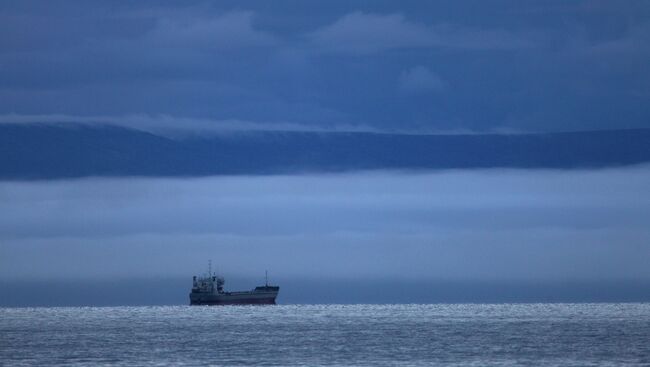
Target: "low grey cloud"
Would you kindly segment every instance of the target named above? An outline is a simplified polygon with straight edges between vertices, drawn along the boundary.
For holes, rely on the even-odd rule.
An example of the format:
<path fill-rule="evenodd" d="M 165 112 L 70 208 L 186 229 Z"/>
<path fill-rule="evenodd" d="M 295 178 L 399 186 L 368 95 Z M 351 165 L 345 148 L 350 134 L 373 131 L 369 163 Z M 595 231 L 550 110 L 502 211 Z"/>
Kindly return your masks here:
<path fill-rule="evenodd" d="M 417 66 L 401 72 L 399 79 L 399 85 L 402 90 L 408 92 L 416 93 L 432 91 L 435 92 L 441 92 L 444 88 L 444 83 L 439 76 L 424 66 Z"/>
<path fill-rule="evenodd" d="M 650 200 L 650 170 L 646 167 L 623 169 L 567 171 L 486 170 L 412 174 L 380 172 L 334 175 L 246 177 L 220 177 L 200 179 L 89 179 L 68 181 L 0 183 L 0 277 L 4 279 L 51 277 L 67 278 L 79 276 L 98 277 L 187 276 L 203 266 L 210 257 L 226 273 L 244 275 L 268 269 L 279 276 L 319 277 L 388 276 L 403 279 L 499 279 L 512 280 L 551 279 L 633 279 L 650 280 L 646 259 L 650 256 Z"/>
<path fill-rule="evenodd" d="M 395 49 L 430 47 L 442 47 L 477 50 L 504 49 L 513 49 L 532 46 L 531 41 L 503 30 L 493 29 L 476 29 L 446 24 L 430 25 L 409 21 L 401 14 L 377 14 L 358 12 L 354 12 L 345 15 L 333 23 L 317 30 L 310 34 L 310 38 L 319 48 L 332 51 L 354 53 L 372 53 L 386 50 Z"/>
<path fill-rule="evenodd" d="M 238 132 L 269 131 L 336 132 L 383 132 L 373 126 L 357 124 L 358 125 L 346 124 L 315 125 L 287 122 L 261 122 L 231 119 L 220 120 L 216 119 L 187 117 L 164 114 L 153 115 L 145 114 L 136 114 L 120 116 L 86 116 L 59 114 L 40 115 L 0 114 L 0 124 L 28 124 L 78 125 L 116 126 L 145 131 L 165 136 L 177 136 L 201 134 L 214 134 Z M 440 134 L 471 134 L 471 131 L 439 131 Z M 411 130 L 407 133 L 423 133 L 425 132 Z"/>
<path fill-rule="evenodd" d="M 143 42 L 156 47 L 194 48 L 210 51 L 217 51 L 221 49 L 231 49 L 253 47 L 268 47 L 277 46 L 278 40 L 272 34 L 256 29 L 253 25 L 254 14 L 249 11 L 234 11 L 223 14 L 207 17 L 202 17 L 195 14 L 181 18 L 177 16 L 171 17 L 166 16 L 157 19 L 155 28 L 145 35 Z"/>

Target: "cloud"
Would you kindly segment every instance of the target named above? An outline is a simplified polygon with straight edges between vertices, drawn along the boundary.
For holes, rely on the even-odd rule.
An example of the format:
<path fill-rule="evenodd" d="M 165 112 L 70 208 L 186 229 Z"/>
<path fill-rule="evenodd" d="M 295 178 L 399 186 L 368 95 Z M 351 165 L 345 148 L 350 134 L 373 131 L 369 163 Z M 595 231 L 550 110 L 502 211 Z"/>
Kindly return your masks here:
<path fill-rule="evenodd" d="M 111 125 L 150 132 L 159 135 L 172 137 L 199 134 L 212 134 L 265 131 L 322 132 L 358 132 L 398 134 L 459 135 L 503 134 L 507 135 L 526 134 L 530 132 L 504 127 L 498 127 L 488 130 L 475 130 L 464 128 L 441 129 L 418 127 L 411 128 L 407 127 L 400 128 L 396 127 L 383 128 L 367 124 L 338 123 L 322 124 L 311 124 L 286 121 L 257 121 L 234 119 L 220 119 L 202 118 L 164 114 L 149 114 L 143 113 L 123 115 L 80 115 L 58 114 L 23 114 L 9 113 L 0 115 L 0 124 L 55 124 Z"/>
<path fill-rule="evenodd" d="M 424 66 L 416 66 L 401 73 L 399 80 L 399 86 L 403 91 L 416 93 L 432 91 L 439 92 L 444 89 L 444 84 L 441 78 Z"/>
<path fill-rule="evenodd" d="M 219 119 L 201 118 L 163 114 L 147 114 L 143 113 L 116 116 L 100 115 L 34 114 L 36 115 L 8 113 L 10 114 L 0 114 L 0 124 L 64 124 L 111 125 L 145 131 L 165 136 L 178 136 L 208 133 L 221 134 L 219 133 L 267 131 L 324 132 L 354 132 L 420 134 L 451 135 L 500 134 L 523 134 L 527 132 L 512 129 L 500 128 L 481 131 L 461 128 L 451 129 L 397 128 L 382 129 L 373 125 L 336 123 L 324 124 L 310 124 L 285 121 L 269 121 L 265 122 L 234 119 Z"/>
<path fill-rule="evenodd" d="M 0 278 L 44 276 L 72 277 L 81 274 L 88 277 L 107 276 L 188 275 L 212 256 L 224 271 L 239 274 L 254 273 L 267 268 L 284 275 L 311 276 L 326 274 L 331 277 L 362 276 L 406 278 L 485 279 L 650 279 L 648 264 L 650 233 L 650 171 L 648 167 L 586 171 L 478 170 L 420 174 L 385 172 L 331 175 L 205 178 L 201 179 L 93 179 L 47 182 L 1 182 L 0 192 Z"/>
<path fill-rule="evenodd" d="M 219 3 L 141 3 L 115 6 L 104 1 L 88 1 L 53 5 L 38 1 L 27 6 L 7 3 L 0 12 L 0 70 L 0 113 L 127 116 L 137 114 L 179 116 L 219 120 L 297 122 L 304 125 L 363 124 L 378 129 L 491 130 L 500 125 L 523 131 L 583 130 L 648 127 L 648 46 L 647 4 L 608 4 L 562 7 L 544 4 L 479 4 L 470 16 L 456 4 L 422 2 L 388 5 L 369 1 L 356 9 L 346 2 L 335 1 L 327 6 L 298 5 L 280 0 L 273 7 L 252 3 L 242 7 Z M 396 76 L 405 68 L 420 65 L 429 66 L 452 88 L 443 99 L 395 98 Z"/>
<path fill-rule="evenodd" d="M 432 46 L 432 41 L 429 37 L 429 31 L 426 26 L 407 22 L 401 14 L 385 15 L 367 14 L 360 12 L 346 14 L 334 23 L 317 30 L 310 35 L 311 40 L 321 48 L 336 51 L 358 53 L 371 53 L 394 48 L 423 47 Z"/>
<path fill-rule="evenodd" d="M 144 42 L 155 47 L 200 48 L 210 50 L 257 47 L 271 47 L 277 45 L 278 41 L 274 36 L 269 33 L 255 29 L 253 25 L 254 14 L 250 12 L 234 11 L 220 15 L 208 17 L 194 14 L 190 17 L 182 18 L 176 17 L 163 17 L 158 19 L 155 28 L 145 36 Z"/>
<path fill-rule="evenodd" d="M 477 50 L 512 49 L 532 46 L 531 41 L 503 30 L 495 29 L 477 29 L 446 24 L 429 25 L 408 21 L 402 14 L 390 14 L 386 15 L 358 12 L 354 12 L 343 16 L 333 23 L 317 30 L 309 35 L 309 39 L 319 48 L 326 51 L 360 54 L 367 54 L 394 49 L 440 47 Z"/>
<path fill-rule="evenodd" d="M 233 119 L 216 119 L 175 116 L 164 114 L 151 115 L 147 114 L 134 114 L 119 116 L 88 116 L 57 114 L 31 115 L 13 114 L 0 114 L 0 124 L 36 124 L 40 123 L 53 124 L 76 124 L 99 125 L 111 125 L 151 132 L 156 134 L 173 136 L 188 134 L 245 132 L 258 131 L 293 131 L 316 132 L 382 132 L 374 127 L 360 124 L 311 125 L 291 122 L 261 122 Z M 473 133 L 468 131 L 450 131 L 449 134 Z"/>

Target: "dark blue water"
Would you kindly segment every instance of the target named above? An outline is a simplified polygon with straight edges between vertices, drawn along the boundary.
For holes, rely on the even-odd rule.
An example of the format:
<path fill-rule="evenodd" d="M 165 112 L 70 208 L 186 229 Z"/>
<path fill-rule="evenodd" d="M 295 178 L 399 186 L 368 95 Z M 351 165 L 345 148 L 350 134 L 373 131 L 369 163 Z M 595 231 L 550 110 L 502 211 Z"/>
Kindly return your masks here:
<path fill-rule="evenodd" d="M 4 365 L 278 365 L 284 366 L 351 365 L 539 365 L 650 365 L 650 304 L 509 304 L 487 305 L 462 304 L 458 305 L 298 305 L 255 307 L 188 307 L 42 308 L 0 308 L 0 359 Z"/>

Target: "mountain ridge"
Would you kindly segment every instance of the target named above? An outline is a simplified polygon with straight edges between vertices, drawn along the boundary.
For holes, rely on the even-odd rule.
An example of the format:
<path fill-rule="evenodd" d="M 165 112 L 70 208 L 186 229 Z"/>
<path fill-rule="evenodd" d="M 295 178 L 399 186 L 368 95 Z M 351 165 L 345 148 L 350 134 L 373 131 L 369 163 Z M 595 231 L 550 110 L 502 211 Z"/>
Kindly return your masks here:
<path fill-rule="evenodd" d="M 218 175 L 250 175 L 335 172 L 384 169 L 421 170 L 496 168 L 551 169 L 599 168 L 650 163 L 650 129 L 605 130 L 550 133 L 503 134 L 411 134 L 362 132 L 250 131 L 200 136 L 186 136 L 179 140 L 140 130 L 113 125 L 31 123 L 27 124 L 0 124 L 0 180 L 27 180 L 58 179 L 97 176 L 104 177 L 136 176 L 155 177 L 184 177 Z"/>

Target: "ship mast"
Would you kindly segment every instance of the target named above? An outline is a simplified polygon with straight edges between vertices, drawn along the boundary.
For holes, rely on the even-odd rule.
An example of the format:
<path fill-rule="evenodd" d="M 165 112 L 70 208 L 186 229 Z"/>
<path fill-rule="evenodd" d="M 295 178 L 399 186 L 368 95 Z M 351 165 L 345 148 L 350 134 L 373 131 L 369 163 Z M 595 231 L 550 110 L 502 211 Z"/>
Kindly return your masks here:
<path fill-rule="evenodd" d="M 209 260 L 208 261 L 209 268 L 209 272 L 208 276 L 211 277 L 212 277 L 211 263 L 211 259 Z"/>
<path fill-rule="evenodd" d="M 265 286 L 268 287 L 268 270 L 265 270 Z"/>

